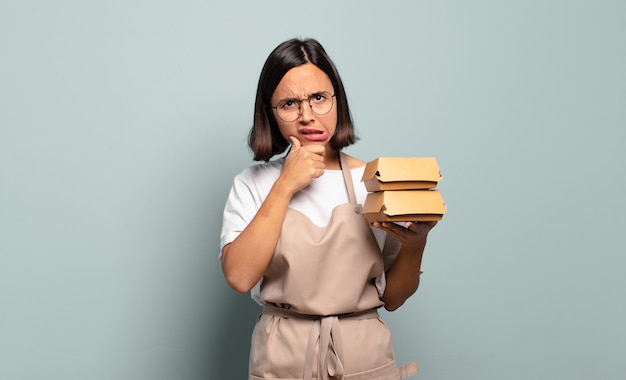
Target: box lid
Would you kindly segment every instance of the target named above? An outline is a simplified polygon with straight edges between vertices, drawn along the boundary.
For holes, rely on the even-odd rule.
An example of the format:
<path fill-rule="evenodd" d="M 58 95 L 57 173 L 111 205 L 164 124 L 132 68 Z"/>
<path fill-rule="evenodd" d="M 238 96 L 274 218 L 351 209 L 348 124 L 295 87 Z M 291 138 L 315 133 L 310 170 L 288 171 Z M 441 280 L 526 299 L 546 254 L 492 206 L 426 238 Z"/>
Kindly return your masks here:
<path fill-rule="evenodd" d="M 363 174 L 362 179 L 368 191 L 429 188 L 433 188 L 442 178 L 439 167 L 435 158 L 431 157 L 381 157 L 367 163 Z"/>

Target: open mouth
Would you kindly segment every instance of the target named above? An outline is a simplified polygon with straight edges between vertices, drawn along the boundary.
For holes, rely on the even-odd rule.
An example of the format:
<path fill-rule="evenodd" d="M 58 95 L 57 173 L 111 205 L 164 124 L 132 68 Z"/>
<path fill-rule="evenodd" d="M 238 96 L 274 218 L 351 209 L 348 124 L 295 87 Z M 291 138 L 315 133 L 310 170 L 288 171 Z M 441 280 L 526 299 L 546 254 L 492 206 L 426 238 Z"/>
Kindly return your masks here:
<path fill-rule="evenodd" d="M 303 128 L 299 131 L 303 138 L 310 141 L 322 141 L 327 139 L 328 135 L 327 131 L 310 128 Z"/>
<path fill-rule="evenodd" d="M 299 132 L 304 135 L 320 135 L 324 133 L 323 131 L 314 129 L 303 129 Z"/>

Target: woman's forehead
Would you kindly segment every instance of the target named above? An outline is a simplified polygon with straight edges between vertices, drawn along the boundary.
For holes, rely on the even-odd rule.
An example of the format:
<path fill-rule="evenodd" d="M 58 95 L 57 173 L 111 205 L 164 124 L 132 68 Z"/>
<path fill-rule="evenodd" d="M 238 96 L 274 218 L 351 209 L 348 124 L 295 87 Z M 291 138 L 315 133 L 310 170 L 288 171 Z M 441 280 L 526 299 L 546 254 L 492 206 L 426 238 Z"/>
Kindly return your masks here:
<path fill-rule="evenodd" d="M 285 74 L 279 83 L 274 92 L 272 99 L 281 99 L 287 97 L 305 97 L 313 93 L 321 91 L 333 91 L 333 87 L 329 77 L 320 69 L 316 66 L 310 63 L 304 65 L 298 66 L 291 69 Z"/>

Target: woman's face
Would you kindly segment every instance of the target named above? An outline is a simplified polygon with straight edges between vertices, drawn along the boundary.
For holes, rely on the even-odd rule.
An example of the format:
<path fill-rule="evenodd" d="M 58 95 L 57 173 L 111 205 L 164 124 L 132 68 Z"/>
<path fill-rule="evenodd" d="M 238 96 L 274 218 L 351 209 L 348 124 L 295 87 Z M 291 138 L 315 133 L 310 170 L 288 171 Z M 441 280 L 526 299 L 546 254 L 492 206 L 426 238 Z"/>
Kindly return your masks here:
<path fill-rule="evenodd" d="M 333 87 L 329 78 L 323 71 L 313 64 L 308 63 L 291 69 L 283 77 L 273 93 L 271 100 L 273 114 L 283 137 L 289 141 L 289 136 L 295 136 L 303 145 L 318 144 L 327 145 L 335 133 L 337 122 L 337 110 Z M 321 115 L 314 112 L 320 102 L 331 102 L 332 107 L 328 113 Z M 281 113 L 285 119 L 292 119 L 284 116 L 287 112 L 291 112 L 295 120 L 291 121 L 284 121 L 281 117 Z M 311 99 L 312 109 L 307 99 Z M 283 109 L 274 108 L 278 106 Z"/>

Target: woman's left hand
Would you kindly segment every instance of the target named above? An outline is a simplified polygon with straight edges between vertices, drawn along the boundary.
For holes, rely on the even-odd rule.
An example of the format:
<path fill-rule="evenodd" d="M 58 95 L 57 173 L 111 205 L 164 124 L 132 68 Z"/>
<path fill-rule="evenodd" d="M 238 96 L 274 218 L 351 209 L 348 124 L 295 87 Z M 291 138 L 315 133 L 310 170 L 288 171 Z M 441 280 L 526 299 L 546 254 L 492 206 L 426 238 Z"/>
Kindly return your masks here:
<path fill-rule="evenodd" d="M 404 226 L 391 222 L 376 222 L 372 223 L 372 226 L 384 230 L 401 242 L 404 247 L 412 247 L 416 249 L 423 248 L 426 241 L 426 238 L 430 230 L 435 227 L 438 221 L 418 222 L 412 222 L 404 222 Z"/>

